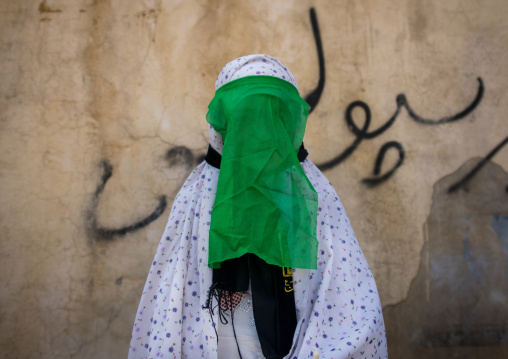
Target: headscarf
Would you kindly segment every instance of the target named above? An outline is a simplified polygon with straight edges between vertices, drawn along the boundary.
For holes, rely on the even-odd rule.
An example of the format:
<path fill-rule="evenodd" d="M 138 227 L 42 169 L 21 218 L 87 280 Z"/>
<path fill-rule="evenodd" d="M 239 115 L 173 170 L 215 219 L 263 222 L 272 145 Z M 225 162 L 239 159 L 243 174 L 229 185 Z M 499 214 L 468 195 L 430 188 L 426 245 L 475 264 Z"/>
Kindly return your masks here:
<path fill-rule="evenodd" d="M 217 90 L 224 85 L 237 79 L 249 76 L 268 76 L 277 77 L 290 83 L 298 89 L 298 85 L 292 73 L 282 64 L 277 59 L 265 54 L 253 54 L 238 58 L 230 62 L 223 67 L 215 82 L 215 90 Z"/>

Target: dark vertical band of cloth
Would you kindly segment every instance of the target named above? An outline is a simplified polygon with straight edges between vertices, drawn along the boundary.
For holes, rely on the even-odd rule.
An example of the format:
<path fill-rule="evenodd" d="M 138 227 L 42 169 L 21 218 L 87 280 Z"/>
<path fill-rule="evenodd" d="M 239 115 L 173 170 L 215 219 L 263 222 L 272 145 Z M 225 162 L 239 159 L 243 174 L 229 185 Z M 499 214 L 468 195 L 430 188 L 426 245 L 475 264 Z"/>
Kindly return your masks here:
<path fill-rule="evenodd" d="M 293 338 L 297 323 L 292 274 L 292 269 L 269 264 L 255 255 L 249 253 L 241 257 L 228 260 L 222 262 L 221 268 L 213 269 L 213 276 L 212 283 L 205 308 L 213 309 L 212 298 L 217 298 L 220 320 L 227 323 L 222 309 L 220 305 L 221 299 L 227 293 L 244 292 L 249 289 L 249 281 L 252 294 L 252 299 L 254 319 L 258 336 L 263 354 L 266 359 L 280 359 L 288 354 L 292 346 Z M 234 329 L 233 315 L 231 315 L 232 324 Z"/>
<path fill-rule="evenodd" d="M 257 332 L 263 354 L 266 359 L 277 359 L 285 357 L 289 352 L 292 346 L 293 338 L 297 323 L 292 276 L 290 269 L 268 264 L 255 255 L 249 255 L 249 266 L 253 304 L 254 318 Z"/>

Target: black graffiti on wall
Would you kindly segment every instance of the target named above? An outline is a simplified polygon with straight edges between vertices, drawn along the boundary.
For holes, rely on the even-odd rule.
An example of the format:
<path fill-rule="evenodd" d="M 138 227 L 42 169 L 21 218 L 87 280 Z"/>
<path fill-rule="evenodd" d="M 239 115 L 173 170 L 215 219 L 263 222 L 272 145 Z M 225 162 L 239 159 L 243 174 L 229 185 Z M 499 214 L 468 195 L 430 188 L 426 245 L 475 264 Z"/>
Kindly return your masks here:
<path fill-rule="evenodd" d="M 451 116 L 447 116 L 437 119 L 427 119 L 417 114 L 410 105 L 405 94 L 399 94 L 396 98 L 397 107 L 394 113 L 384 124 L 374 131 L 368 132 L 371 119 L 370 107 L 363 101 L 355 101 L 349 104 L 345 112 L 345 119 L 349 130 L 356 136 L 351 145 L 332 159 L 317 165 L 323 172 L 333 168 L 348 158 L 358 147 L 363 140 L 377 137 L 391 127 L 404 107 L 411 119 L 418 123 L 426 125 L 439 125 L 454 122 L 462 119 L 472 113 L 480 103 L 484 94 L 484 87 L 483 80 L 478 76 L 478 88 L 477 93 L 473 101 L 461 111 Z M 376 158 L 374 169 L 374 177 L 361 179 L 363 183 L 370 186 L 374 186 L 388 180 L 402 164 L 405 157 L 405 152 L 401 143 L 396 141 L 389 141 L 381 147 Z M 310 8 L 310 18 L 317 51 L 319 68 L 319 79 L 317 87 L 304 98 L 309 104 L 312 112 L 317 105 L 324 89 L 325 79 L 325 60 L 318 22 L 315 10 Z M 449 193 L 455 192 L 473 178 L 478 171 L 498 152 L 508 143 L 508 136 L 498 145 L 467 174 L 460 180 L 449 188 Z M 395 165 L 384 174 L 380 175 L 382 165 L 386 151 L 391 148 L 395 149 L 398 153 L 398 159 Z M 363 109 L 365 120 L 361 130 L 357 127 L 353 119 L 352 114 L 355 108 Z"/>
<path fill-rule="evenodd" d="M 441 118 L 436 120 L 425 118 L 419 115 L 413 110 L 404 94 L 399 94 L 396 98 L 397 107 L 393 115 L 381 126 L 378 129 L 368 132 L 371 120 L 371 112 L 369 107 L 364 101 L 355 101 L 349 104 L 345 112 L 345 120 L 349 129 L 355 136 L 353 142 L 339 154 L 333 158 L 323 163 L 317 165 L 320 170 L 325 171 L 335 167 L 352 155 L 364 139 L 372 139 L 382 134 L 392 126 L 400 113 L 402 108 L 405 108 L 411 119 L 418 123 L 428 125 L 437 125 L 454 122 L 464 118 L 472 112 L 480 103 L 484 92 L 484 87 L 482 79 L 478 78 L 479 85 L 475 99 L 461 111 L 454 115 Z M 405 152 L 401 143 L 397 141 L 388 141 L 379 149 L 374 166 L 374 177 L 361 179 L 363 183 L 369 186 L 374 186 L 380 184 L 390 178 L 395 172 L 404 162 Z M 317 86 L 312 92 L 305 96 L 305 100 L 309 103 L 311 112 L 315 109 L 320 99 L 324 89 L 325 79 L 325 64 L 323 48 L 317 16 L 313 7 L 309 12 L 317 52 L 319 68 L 319 78 Z M 388 171 L 381 175 L 381 168 L 386 152 L 390 149 L 395 149 L 398 153 L 398 159 L 394 166 Z M 355 108 L 363 110 L 365 118 L 364 124 L 361 129 L 354 122 L 352 113 Z"/>
<path fill-rule="evenodd" d="M 349 129 L 355 136 L 353 142 L 339 154 L 327 161 L 317 165 L 322 171 L 329 170 L 340 164 L 353 154 L 363 140 L 369 140 L 381 135 L 392 126 L 402 109 L 405 108 L 411 119 L 418 123 L 428 125 L 438 125 L 452 122 L 462 119 L 471 113 L 481 102 L 484 91 L 483 79 L 478 78 L 478 89 L 475 99 L 461 111 L 454 115 L 436 119 L 426 119 L 415 113 L 404 94 L 399 94 L 396 98 L 397 107 L 393 115 L 381 126 L 375 130 L 369 131 L 371 119 L 371 112 L 369 106 L 364 101 L 354 101 L 347 106 L 345 113 L 345 120 Z M 101 164 L 103 174 L 100 182 L 95 192 L 91 207 L 88 213 L 92 231 L 98 238 L 111 239 L 142 228 L 154 221 L 163 213 L 167 206 L 167 197 L 163 195 L 158 198 L 158 205 L 152 212 L 133 224 L 116 229 L 104 228 L 98 225 L 97 218 L 97 209 L 101 195 L 105 188 L 107 182 L 113 174 L 113 167 L 106 158 Z M 401 143 L 397 141 L 389 141 L 381 146 L 376 157 L 373 171 L 374 177 L 363 178 L 362 183 L 371 186 L 375 186 L 389 179 L 403 163 L 405 158 L 405 152 Z M 310 21 L 315 42 L 319 69 L 319 76 L 317 86 L 304 98 L 310 106 L 310 113 L 314 110 L 320 101 L 325 85 L 325 61 L 318 20 L 315 9 L 311 7 L 309 11 Z M 195 164 L 204 161 L 205 154 L 195 157 L 191 151 L 185 146 L 177 146 L 167 151 L 166 158 L 170 167 L 184 165 L 188 172 Z M 382 163 L 388 150 L 395 150 L 398 154 L 398 159 L 391 169 L 381 174 Z M 363 111 L 365 120 L 361 129 L 357 126 L 353 118 L 353 110 L 358 109 Z M 457 184 L 457 188 L 472 178 L 477 171 L 483 166 L 481 162 L 463 181 Z M 485 158 L 486 162 L 507 143 L 507 138 L 494 151 Z"/>
<path fill-rule="evenodd" d="M 111 177 L 113 173 L 113 166 L 106 160 L 101 161 L 102 173 L 101 180 L 95 192 L 91 207 L 89 213 L 89 219 L 91 223 L 91 229 L 97 237 L 105 240 L 112 239 L 116 236 L 122 236 L 128 233 L 142 228 L 154 221 L 163 213 L 166 208 L 167 204 L 166 196 L 163 195 L 158 198 L 158 204 L 154 211 L 144 218 L 133 224 L 121 228 L 115 229 L 104 228 L 99 226 L 97 220 L 97 208 L 100 200 L 100 196 L 104 190 L 108 181 Z"/>
<path fill-rule="evenodd" d="M 468 183 L 477 173 L 479 171 L 508 143 L 508 136 L 500 143 L 490 152 L 472 169 L 462 178 L 458 181 L 449 187 L 448 192 L 449 193 L 457 192 L 456 191 Z M 508 192 L 508 187 L 506 187 L 506 191 Z"/>
<path fill-rule="evenodd" d="M 318 59 L 319 69 L 319 79 L 316 88 L 312 91 L 305 97 L 305 101 L 309 104 L 310 108 L 309 115 L 317 105 L 321 97 L 324 88 L 325 80 L 325 63 L 323 50 L 320 33 L 319 26 L 316 13 L 313 7 L 310 10 L 310 19 L 316 47 Z"/>
<path fill-rule="evenodd" d="M 167 207 L 167 199 L 165 195 L 158 196 L 158 205 L 152 212 L 133 224 L 128 225 L 115 229 L 102 227 L 98 224 L 97 217 L 97 210 L 100 200 L 101 195 L 105 188 L 108 181 L 113 176 L 113 167 L 108 160 L 103 160 L 100 165 L 102 173 L 101 179 L 95 191 L 91 205 L 88 214 L 89 221 L 91 225 L 90 229 L 96 238 L 104 240 L 110 240 L 115 238 L 140 229 L 151 223 L 161 216 Z M 165 159 L 170 168 L 177 166 L 184 166 L 186 171 L 190 171 L 195 164 L 204 161 L 204 155 L 196 158 L 190 150 L 184 146 L 175 146 L 166 152 Z"/>
<path fill-rule="evenodd" d="M 368 130 L 371 122 L 371 114 L 369 106 L 364 101 L 355 101 L 349 104 L 345 112 L 345 119 L 349 130 L 356 136 L 352 144 L 335 157 L 327 162 L 316 165 L 323 171 L 333 168 L 349 157 L 358 147 L 361 142 L 365 139 L 372 139 L 382 134 L 391 127 L 401 112 L 401 108 L 405 108 L 410 117 L 416 122 L 427 125 L 438 125 L 453 122 L 462 119 L 472 112 L 478 105 L 483 97 L 484 87 L 482 79 L 478 78 L 478 88 L 476 96 L 472 103 L 463 110 L 454 115 L 445 117 L 435 120 L 424 118 L 414 112 L 404 94 L 398 95 L 396 99 L 397 107 L 393 115 L 381 126 L 377 129 L 369 132 Z M 368 178 L 363 179 L 362 182 L 369 185 L 374 185 L 379 184 L 387 180 L 403 162 L 404 158 L 404 150 L 402 145 L 396 141 L 390 141 L 381 147 L 377 157 L 374 172 L 375 176 L 379 175 L 384 155 L 387 149 L 392 148 L 397 149 L 400 158 L 393 168 L 380 177 Z M 364 112 L 365 120 L 361 130 L 355 123 L 352 115 L 354 108 L 359 108 Z"/>

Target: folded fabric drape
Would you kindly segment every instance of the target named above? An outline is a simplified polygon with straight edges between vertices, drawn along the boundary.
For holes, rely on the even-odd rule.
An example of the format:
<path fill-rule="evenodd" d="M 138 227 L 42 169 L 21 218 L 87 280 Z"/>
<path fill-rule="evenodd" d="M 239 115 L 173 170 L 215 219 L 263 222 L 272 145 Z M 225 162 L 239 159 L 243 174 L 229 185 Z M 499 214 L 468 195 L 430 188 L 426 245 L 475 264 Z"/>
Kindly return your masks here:
<path fill-rule="evenodd" d="M 317 269 L 317 248 L 316 229 L 318 196 L 302 169 L 297 156 L 298 150 L 303 139 L 309 107 L 292 84 L 279 78 L 267 76 L 251 76 L 235 80 L 219 88 L 209 106 L 207 120 L 224 139 L 224 144 L 216 197 L 211 217 L 208 266 L 219 269 L 221 262 L 250 253 L 254 254 L 268 263 L 282 267 Z"/>
<path fill-rule="evenodd" d="M 253 161 L 292 157 L 302 140 L 308 108 L 296 94 L 297 82 L 291 72 L 276 59 L 265 54 L 252 54 L 230 61 L 220 72 L 215 83 L 216 99 L 210 104 L 209 127 L 210 149 L 204 161 L 196 167 L 186 180 L 174 200 L 165 229 L 150 267 L 135 319 L 129 350 L 129 359 L 185 358 L 232 359 L 240 355 L 244 358 L 312 358 L 318 350 L 321 358 L 387 358 L 386 336 L 380 300 L 372 273 L 363 254 L 344 207 L 331 183 L 305 155 L 305 149 L 299 149 L 301 163 L 292 162 L 272 172 L 268 171 L 276 161 L 269 161 L 257 167 Z M 268 264 L 260 256 L 271 258 L 286 246 L 292 251 L 294 243 L 301 243 L 309 253 L 302 258 L 311 267 L 316 267 L 313 227 L 317 236 L 317 269 L 283 268 L 279 265 Z M 285 237 L 276 232 L 235 225 L 241 221 L 236 215 L 234 208 L 243 208 L 239 212 L 251 211 L 249 220 L 261 226 L 270 221 L 278 229 L 279 220 L 283 230 L 285 221 L 299 226 Z M 239 239 L 241 235 L 251 236 L 258 231 L 269 234 L 264 240 L 279 247 L 266 246 L 267 253 L 239 255 L 250 249 Z M 273 216 L 266 218 L 258 215 L 266 212 L 264 204 L 246 202 L 235 205 L 232 196 L 251 190 L 239 192 L 246 181 L 254 186 L 252 198 L 266 200 Z M 298 184 L 303 192 L 300 196 L 312 199 L 301 206 L 315 212 L 312 187 L 319 194 L 317 216 L 299 212 L 300 207 L 292 201 L 286 206 L 279 198 L 292 197 L 298 204 Z M 230 223 L 246 231 L 229 243 L 222 238 L 220 223 Z M 236 313 L 232 309 L 240 296 L 251 300 L 252 307 L 247 317 L 240 304 Z M 221 89 L 230 89 L 244 84 L 245 93 L 229 98 Z M 230 209 L 222 213 L 224 221 L 217 220 L 219 201 L 231 200 Z M 212 262 L 222 268 L 209 268 L 209 252 L 216 250 L 218 240 L 225 249 L 213 254 Z M 230 181 L 231 194 L 217 187 L 219 181 Z M 278 187 L 260 179 L 270 172 Z M 263 249 L 261 236 L 248 238 Z M 278 78 L 281 82 L 255 79 L 267 76 Z M 230 141 L 238 141 L 224 147 L 223 135 Z M 301 231 L 303 239 L 288 235 Z M 317 227 L 306 219 L 317 217 Z M 294 167 L 301 168 L 312 185 Z M 295 115 L 289 122 L 287 112 Z M 216 233 L 210 233 L 211 221 Z M 252 81 L 262 81 L 251 88 Z M 245 175 L 246 179 L 239 181 L 239 175 Z M 262 146 L 254 152 L 253 145 Z M 239 354 L 233 353 L 236 345 Z"/>

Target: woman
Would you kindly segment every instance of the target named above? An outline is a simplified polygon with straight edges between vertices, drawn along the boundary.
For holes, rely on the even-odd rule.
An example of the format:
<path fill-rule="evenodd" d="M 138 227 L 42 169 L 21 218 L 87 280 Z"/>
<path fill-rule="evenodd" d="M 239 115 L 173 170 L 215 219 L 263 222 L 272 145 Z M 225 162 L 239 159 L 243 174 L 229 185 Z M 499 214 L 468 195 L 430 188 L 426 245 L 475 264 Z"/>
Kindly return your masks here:
<path fill-rule="evenodd" d="M 297 83 L 290 71 L 269 55 L 249 55 L 232 61 L 223 68 L 216 81 L 216 95 L 210 104 L 207 119 L 209 123 L 210 147 L 205 161 L 194 170 L 175 199 L 169 219 L 150 270 L 137 313 L 128 358 L 312 358 L 318 351 L 321 358 L 386 358 L 387 354 L 384 324 L 375 282 L 357 241 L 341 202 L 329 181 L 307 158 L 302 142 L 309 107 L 298 94 Z"/>

